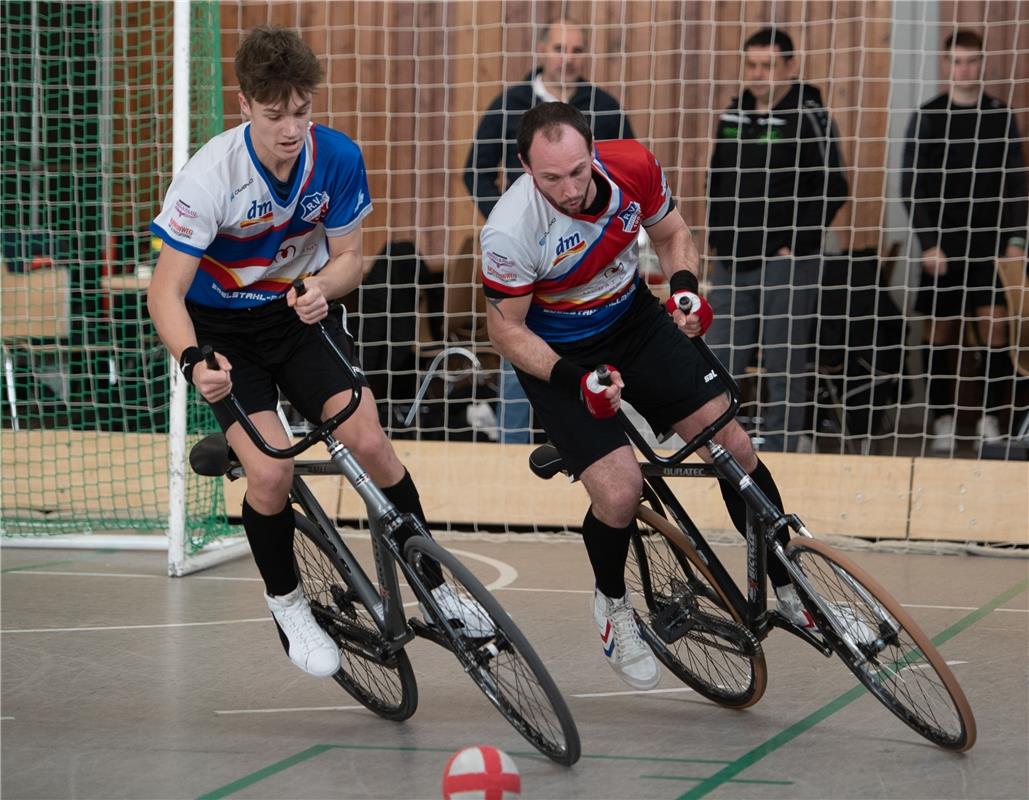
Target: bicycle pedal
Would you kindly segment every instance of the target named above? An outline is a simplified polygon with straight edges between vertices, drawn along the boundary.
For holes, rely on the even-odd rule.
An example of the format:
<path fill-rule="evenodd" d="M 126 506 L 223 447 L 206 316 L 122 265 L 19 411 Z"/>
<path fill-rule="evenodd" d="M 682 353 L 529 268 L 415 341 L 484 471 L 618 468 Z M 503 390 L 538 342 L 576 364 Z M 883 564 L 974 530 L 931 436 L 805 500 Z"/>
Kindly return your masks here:
<path fill-rule="evenodd" d="M 684 636 L 696 627 L 697 623 L 691 609 L 686 607 L 679 603 L 671 603 L 666 605 L 651 618 L 651 627 L 666 644 L 671 644 Z"/>

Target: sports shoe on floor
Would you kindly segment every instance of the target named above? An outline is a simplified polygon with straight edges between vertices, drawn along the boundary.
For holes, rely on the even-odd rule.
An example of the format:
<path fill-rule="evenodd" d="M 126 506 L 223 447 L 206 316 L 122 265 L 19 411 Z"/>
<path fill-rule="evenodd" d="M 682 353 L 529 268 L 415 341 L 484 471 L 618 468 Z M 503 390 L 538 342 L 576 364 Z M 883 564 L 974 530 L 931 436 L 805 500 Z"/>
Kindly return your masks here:
<path fill-rule="evenodd" d="M 661 675 L 658 662 L 652 651 L 641 637 L 628 592 L 620 599 L 611 599 L 597 589 L 593 601 L 593 615 L 601 635 L 603 651 L 610 665 L 623 681 L 635 689 L 642 690 L 652 689 L 658 685 Z"/>
<path fill-rule="evenodd" d="M 993 416 L 986 415 L 977 421 L 976 431 L 977 435 L 984 444 L 997 444 L 1002 442 L 1003 438 L 997 418 Z"/>
<path fill-rule="evenodd" d="M 930 448 L 933 452 L 940 453 L 948 453 L 952 452 L 956 444 L 955 440 L 956 426 L 954 415 L 943 415 L 936 418 L 933 423 L 933 436 Z"/>
<path fill-rule="evenodd" d="M 444 583 L 431 590 L 432 597 L 451 623 L 460 630 L 464 636 L 471 638 L 488 638 L 493 636 L 495 632 L 495 627 L 490 616 L 480 604 L 473 598 L 460 595 L 448 584 Z M 427 616 L 422 607 L 423 616 Z"/>
<path fill-rule="evenodd" d="M 298 585 L 296 589 L 287 595 L 279 596 L 265 595 L 266 602 L 287 645 L 287 651 L 290 659 L 305 672 L 318 677 L 333 676 L 340 669 L 340 654 L 336 644 L 314 619 L 309 603 L 303 593 L 302 587 Z"/>
<path fill-rule="evenodd" d="M 811 633 L 818 633 L 819 631 L 812 617 L 804 607 L 795 589 L 792 585 L 775 588 L 779 612 L 791 622 L 801 628 Z M 876 640 L 875 632 L 847 606 L 830 602 L 827 604 L 856 644 L 870 644 Z"/>

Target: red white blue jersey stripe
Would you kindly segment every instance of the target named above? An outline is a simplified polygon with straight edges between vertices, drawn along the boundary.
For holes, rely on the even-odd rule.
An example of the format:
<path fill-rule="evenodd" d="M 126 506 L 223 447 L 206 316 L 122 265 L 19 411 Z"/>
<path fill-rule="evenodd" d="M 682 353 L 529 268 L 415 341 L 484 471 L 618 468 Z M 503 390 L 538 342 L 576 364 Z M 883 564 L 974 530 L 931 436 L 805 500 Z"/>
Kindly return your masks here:
<path fill-rule="evenodd" d="M 161 211 L 150 228 L 168 246 L 201 258 L 186 300 L 206 307 L 243 308 L 265 304 L 287 291 L 293 280 L 318 272 L 328 260 L 327 238 L 346 235 L 359 227 L 361 221 L 372 209 L 361 149 L 345 134 L 319 125 L 310 124 L 289 195 L 283 202 L 273 189 L 268 176 L 253 148 L 248 122 L 214 137 L 192 157 L 171 182 Z"/>
<path fill-rule="evenodd" d="M 670 191 L 658 160 L 643 145 L 633 139 L 596 142 L 592 170 L 610 185 L 610 201 L 598 215 L 567 215 L 557 210 L 538 190 L 529 174 L 522 175 L 501 197 L 480 234 L 483 284 L 491 294 L 513 296 L 533 295 L 526 321 L 528 328 L 548 342 L 570 342 L 596 335 L 614 323 L 627 309 L 639 283 L 638 233 L 641 224 L 645 227 L 659 222 L 673 206 Z"/>

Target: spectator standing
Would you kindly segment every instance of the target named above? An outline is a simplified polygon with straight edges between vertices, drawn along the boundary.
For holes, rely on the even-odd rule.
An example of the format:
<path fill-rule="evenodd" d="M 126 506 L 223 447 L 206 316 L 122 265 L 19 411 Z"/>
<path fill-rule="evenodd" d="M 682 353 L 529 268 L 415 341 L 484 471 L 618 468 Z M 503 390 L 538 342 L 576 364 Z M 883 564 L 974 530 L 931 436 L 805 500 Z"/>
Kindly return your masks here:
<path fill-rule="evenodd" d="M 1027 198 L 1022 142 L 1013 114 L 1003 102 L 983 92 L 982 75 L 984 59 L 982 38 L 974 31 L 958 30 L 945 40 L 941 67 L 949 88 L 926 103 L 913 115 L 907 130 L 901 188 L 921 250 L 920 286 L 915 308 L 927 317 L 927 403 L 932 425 L 931 450 L 951 453 L 956 443 L 957 377 L 961 371 L 959 356 L 962 329 L 967 319 L 975 318 L 987 383 L 983 414 L 978 418 L 976 432 L 983 443 L 996 443 L 1002 436 L 997 414 L 1004 405 L 1006 392 L 1013 380 L 1013 369 L 1006 350 L 1005 300 L 996 269 L 997 257 L 1025 258 Z"/>
<path fill-rule="evenodd" d="M 792 39 L 783 31 L 765 27 L 744 42 L 743 88 L 720 116 L 708 183 L 709 200 L 708 241 L 716 257 L 712 268 L 710 301 L 717 313 L 707 338 L 714 351 L 735 377 L 754 362 L 759 347 L 769 402 L 762 408 L 762 450 L 809 450 L 814 442 L 804 432 L 810 393 L 809 365 L 813 360 L 814 321 L 825 230 L 847 199 L 848 187 L 837 142 L 838 136 L 817 88 L 796 80 Z"/>
<path fill-rule="evenodd" d="M 630 123 L 613 96 L 583 78 L 585 62 L 587 58 L 586 33 L 582 26 L 571 20 L 562 18 L 543 28 L 537 46 L 538 66 L 520 82 L 507 88 L 492 101 L 479 124 L 465 166 L 464 182 L 485 220 L 504 190 L 522 174 L 516 142 L 522 116 L 529 109 L 543 102 L 564 101 L 581 111 L 587 118 L 596 139 L 602 140 L 635 138 Z M 530 406 L 509 362 L 504 360 L 501 373 L 499 427 L 502 442 L 530 442 Z"/>

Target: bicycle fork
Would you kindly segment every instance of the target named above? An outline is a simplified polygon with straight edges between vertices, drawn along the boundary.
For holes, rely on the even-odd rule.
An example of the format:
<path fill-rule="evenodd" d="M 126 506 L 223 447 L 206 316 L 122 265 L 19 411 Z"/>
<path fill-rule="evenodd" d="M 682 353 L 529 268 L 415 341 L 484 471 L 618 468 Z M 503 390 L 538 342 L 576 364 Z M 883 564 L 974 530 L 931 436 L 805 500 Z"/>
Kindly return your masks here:
<path fill-rule="evenodd" d="M 828 657 L 834 652 L 823 640 L 794 624 L 777 612 L 768 610 L 767 581 L 767 561 L 769 552 L 782 563 L 793 581 L 810 587 L 803 573 L 786 555 L 783 546 L 777 538 L 777 532 L 785 526 L 802 536 L 812 537 L 797 516 L 785 514 L 776 507 L 738 462 L 723 446 L 712 442 L 709 449 L 717 474 L 735 487 L 746 503 L 747 577 L 747 610 L 752 629 L 762 639 L 772 627 L 780 627 L 798 636 Z"/>

